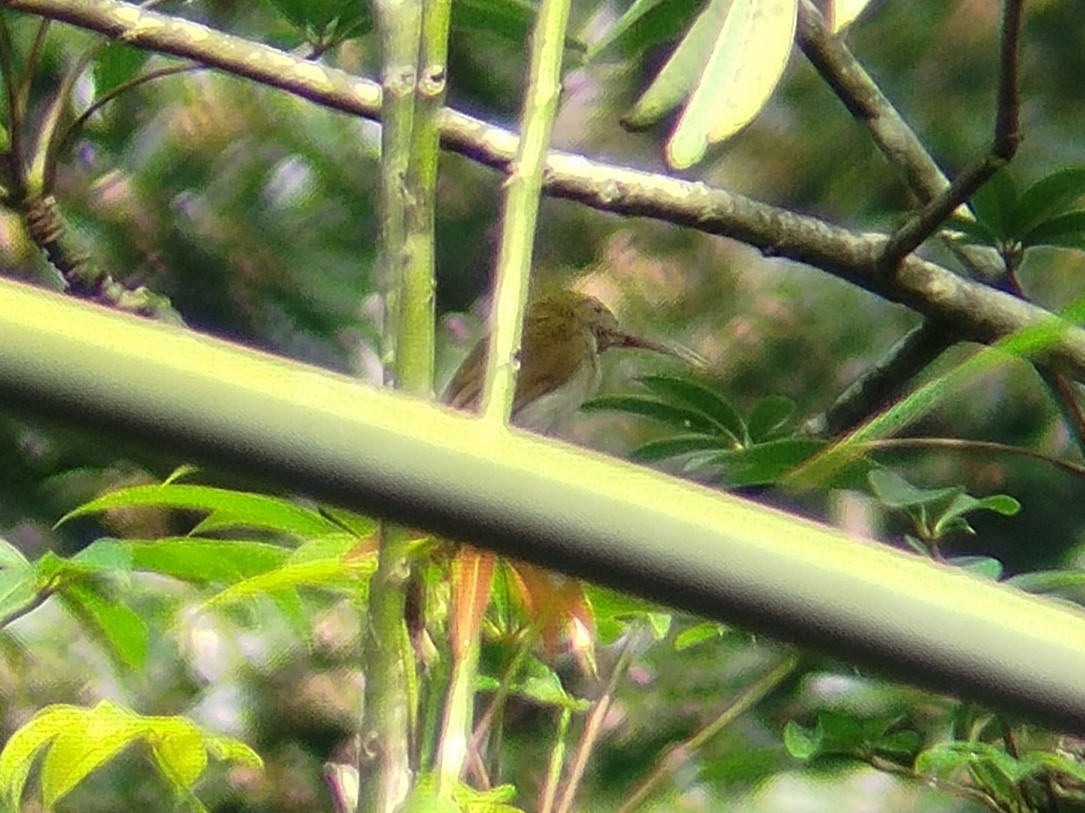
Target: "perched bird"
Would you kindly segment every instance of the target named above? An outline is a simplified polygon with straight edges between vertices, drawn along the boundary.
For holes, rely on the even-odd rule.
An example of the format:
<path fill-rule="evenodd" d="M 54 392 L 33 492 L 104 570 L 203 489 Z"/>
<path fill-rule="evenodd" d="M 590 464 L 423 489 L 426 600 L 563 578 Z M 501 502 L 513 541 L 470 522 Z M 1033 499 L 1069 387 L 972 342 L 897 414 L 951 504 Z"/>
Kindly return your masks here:
<path fill-rule="evenodd" d="M 597 388 L 599 380 L 598 354 L 612 348 L 640 348 L 691 360 L 692 352 L 676 346 L 637 337 L 622 330 L 612 312 L 597 299 L 577 291 L 561 290 L 528 303 L 518 360 L 520 364 L 512 409 L 512 423 L 542 433 L 552 432 L 564 423 Z M 444 402 L 458 409 L 477 409 L 483 385 L 489 344 L 484 338 L 475 346 L 454 375 L 444 395 Z"/>

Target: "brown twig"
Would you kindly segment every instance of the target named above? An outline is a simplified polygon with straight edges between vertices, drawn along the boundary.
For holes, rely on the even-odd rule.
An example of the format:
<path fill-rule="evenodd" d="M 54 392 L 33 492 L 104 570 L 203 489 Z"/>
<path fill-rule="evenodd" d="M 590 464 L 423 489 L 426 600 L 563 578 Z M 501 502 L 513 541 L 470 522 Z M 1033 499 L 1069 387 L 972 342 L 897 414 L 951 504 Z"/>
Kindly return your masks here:
<path fill-rule="evenodd" d="M 964 172 L 953 187 L 910 128 L 840 38 L 831 35 L 819 10 L 808 0 L 800 0 L 797 32 L 798 42 L 806 56 L 852 114 L 867 126 L 876 145 L 891 163 L 903 172 L 912 190 L 927 206 L 885 245 L 883 257 L 903 256 L 919 245 L 902 252 L 907 242 L 926 239 L 958 205 L 952 202 L 988 176 L 991 169 L 986 165 Z M 860 376 L 824 415 L 813 420 L 808 428 L 834 435 L 848 431 L 900 394 L 905 382 L 936 359 L 945 349 L 962 338 L 942 324 L 926 321 L 908 333 L 887 355 L 884 360 Z M 1008 157 L 1016 147 L 1018 122 L 1017 59 L 1020 24 L 1020 2 L 1006 3 L 1001 48 L 1002 52 L 994 153 Z M 977 266 L 977 258 L 950 240 L 946 245 L 975 277 L 991 277 L 996 273 Z"/>
<path fill-rule="evenodd" d="M 988 152 L 955 177 L 948 188 L 941 191 L 889 238 L 880 260 L 886 268 L 892 268 L 938 230 L 948 217 L 960 206 L 972 197 L 987 180 L 1013 157 L 1021 140 L 1019 128 L 1019 91 L 1018 60 L 1022 7 L 1022 0 L 1004 0 L 1000 50 L 1000 73 L 993 142 Z"/>
<path fill-rule="evenodd" d="M 936 775 L 929 775 L 921 774 L 912 769 L 875 755 L 871 755 L 866 761 L 873 767 L 882 772 L 904 777 L 921 784 L 925 783 L 944 790 L 957 796 L 973 800 L 986 807 L 995 813 L 1006 813 L 1005 809 L 996 798 L 987 792 L 973 786 L 945 779 Z"/>
<path fill-rule="evenodd" d="M 676 773 L 679 767 L 687 763 L 701 748 L 742 715 L 751 709 L 785 680 L 794 673 L 799 663 L 799 657 L 790 654 L 730 700 L 719 714 L 708 724 L 684 742 L 674 746 L 658 761 L 656 767 L 637 787 L 615 813 L 633 813 L 663 781 Z"/>
<path fill-rule="evenodd" d="M 1028 448 L 995 442 L 950 438 L 888 438 L 861 442 L 861 447 L 871 451 L 918 450 L 948 451 L 958 453 L 1001 454 L 1023 457 L 1043 462 L 1075 476 L 1085 478 L 1085 465 L 1069 461 Z"/>
<path fill-rule="evenodd" d="M 602 733 L 603 724 L 614 698 L 618 682 L 626 673 L 640 636 L 634 634 L 627 639 L 620 655 L 612 670 L 603 692 L 594 702 L 588 716 L 558 799 L 553 809 L 555 813 L 567 813 L 571 810 L 591 754 Z"/>

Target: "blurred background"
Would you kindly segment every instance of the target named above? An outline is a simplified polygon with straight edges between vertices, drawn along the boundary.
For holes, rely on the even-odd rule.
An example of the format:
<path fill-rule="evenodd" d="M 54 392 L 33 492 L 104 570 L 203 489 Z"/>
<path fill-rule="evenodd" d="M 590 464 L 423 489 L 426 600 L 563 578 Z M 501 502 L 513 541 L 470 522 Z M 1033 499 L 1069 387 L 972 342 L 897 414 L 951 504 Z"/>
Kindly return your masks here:
<path fill-rule="evenodd" d="M 57 197 L 62 211 L 98 260 L 118 278 L 168 295 L 191 328 L 375 382 L 381 306 L 374 284 L 379 127 L 211 70 L 163 78 L 122 95 L 87 124 L 62 160 Z M 266 773 L 213 775 L 202 797 L 217 811 L 328 811 L 320 765 L 348 735 L 360 694 L 358 613 L 348 601 L 312 595 L 313 636 L 301 641 L 270 605 L 239 613 L 166 616 L 159 584 L 128 596 L 135 608 L 163 625 L 144 675 L 122 674 L 50 603 L 0 634 L 0 720 L 4 737 L 44 703 L 116 698 L 144 713 L 184 713 L 250 742 L 268 761 Z M 745 412 L 762 396 L 786 395 L 806 417 L 822 410 L 918 320 L 917 315 L 811 268 L 764 257 L 744 245 L 658 222 L 604 214 L 567 201 L 544 200 L 536 245 L 535 278 L 544 284 L 577 286 L 603 299 L 630 331 L 682 341 L 712 361 L 712 383 Z M 858 230 L 890 230 L 916 202 L 894 170 L 796 49 L 776 97 L 751 125 L 687 176 Z M 912 708 L 944 701 L 828 666 L 782 688 L 702 753 L 658 810 L 971 810 L 976 803 L 867 770 L 806 771 L 780 746 L 780 722 L 814 707 Z M 1000 7 L 985 0 L 915 0 L 909 3 L 874 2 L 846 37 L 856 54 L 949 175 L 978 155 L 992 138 Z M 58 427 L 25 415 L 0 415 L 0 534 L 33 558 L 50 549 L 68 555 L 103 534 L 151 535 L 186 530 L 186 518 L 147 512 L 51 527 L 62 514 L 110 487 L 158 480 L 182 462 L 148 452 L 122 452 L 76 427 Z M 767 647 L 738 632 L 679 656 L 663 648 L 646 649 L 594 761 L 581 810 L 611 810 L 666 744 L 687 736 L 765 663 Z M 953 552 L 993 555 L 1012 572 L 1075 564 L 1081 555 L 1083 482 L 1034 461 L 927 454 L 901 458 L 905 476 L 927 488 L 965 483 L 974 496 L 1004 492 L 1022 501 L 1017 517 L 977 516 L 975 536 L 957 541 Z M 438 198 L 438 392 L 483 330 L 498 229 L 501 177 L 459 155 L 443 154 Z M 1029 3 L 1022 52 L 1024 142 L 1012 172 L 1025 184 L 1067 165 L 1085 164 L 1080 7 L 1073 1 Z M 614 164 L 665 173 L 661 149 L 669 127 L 629 134 L 617 122 L 666 58 L 667 45 L 639 60 L 614 58 L 584 66 L 572 54 L 553 146 Z M 1011 361 L 942 403 L 911 433 L 1000 441 L 1070 456 L 1073 448 L 1049 396 L 1030 367 Z M 452 41 L 449 104 L 502 127 L 515 123 L 526 54 L 522 42 L 464 29 Z M 161 9 L 288 49 L 304 47 L 294 28 L 269 5 L 228 0 L 193 0 Z M 136 759 L 97 773 L 68 803 L 71 810 L 160 809 Z M 1083 260 L 1076 251 L 1031 252 L 1020 277 L 1028 296 L 1056 309 L 1078 296 Z M 645 421 L 595 412 L 576 421 L 573 440 L 619 455 L 659 430 Z M 7 276 L 50 284 L 50 276 L 14 213 L 0 211 L 0 265 Z M 93 36 L 54 24 L 30 101 L 32 111 Z M 677 370 L 674 361 L 613 352 L 606 360 L 605 392 L 636 392 L 635 374 Z M 859 494 L 836 494 L 808 508 L 839 520 L 846 506 L 865 508 L 860 531 L 894 541 L 901 530 Z M 571 29 L 588 42 L 601 36 L 627 6 L 613 0 L 579 0 Z M 378 65 L 375 39 L 368 34 L 323 55 L 328 63 L 372 78 Z M 540 712 L 526 708 L 506 747 L 511 761 L 530 766 Z M 8 22 L 25 53 L 37 20 L 10 14 Z M 972 351 L 956 347 L 927 374 L 944 371 Z M 96 77 L 87 75 L 74 93 L 93 99 Z M 152 55 L 148 69 L 174 62 Z"/>

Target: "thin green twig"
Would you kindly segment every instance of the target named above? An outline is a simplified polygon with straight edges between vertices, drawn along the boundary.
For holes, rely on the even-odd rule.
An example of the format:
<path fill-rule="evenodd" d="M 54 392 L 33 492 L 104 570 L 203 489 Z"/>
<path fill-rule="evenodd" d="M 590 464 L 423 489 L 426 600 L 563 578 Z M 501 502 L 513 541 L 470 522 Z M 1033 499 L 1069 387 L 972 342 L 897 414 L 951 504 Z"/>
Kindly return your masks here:
<path fill-rule="evenodd" d="M 552 126 L 556 115 L 560 94 L 562 57 L 571 0 L 541 0 L 531 39 L 529 73 L 520 125 L 521 136 L 506 185 L 507 192 L 502 213 L 502 230 L 497 267 L 491 335 L 481 407 L 481 415 L 495 427 L 506 425 L 511 413 L 515 387 L 516 367 L 514 357 L 519 344 L 529 284 L 537 217 Z"/>
<path fill-rule="evenodd" d="M 189 64 L 168 66 L 150 71 L 118 85 L 102 95 L 89 105 L 87 109 L 77 116 L 58 139 L 55 155 L 63 155 L 71 145 L 78 133 L 94 114 L 122 94 L 142 85 L 166 77 L 183 73 L 207 70 L 207 66 L 193 63 Z"/>
<path fill-rule="evenodd" d="M 52 20 L 43 18 L 40 22 L 29 54 L 27 59 L 26 66 L 19 89 L 19 104 L 21 109 L 25 110 L 28 106 L 32 82 L 40 61 Z"/>

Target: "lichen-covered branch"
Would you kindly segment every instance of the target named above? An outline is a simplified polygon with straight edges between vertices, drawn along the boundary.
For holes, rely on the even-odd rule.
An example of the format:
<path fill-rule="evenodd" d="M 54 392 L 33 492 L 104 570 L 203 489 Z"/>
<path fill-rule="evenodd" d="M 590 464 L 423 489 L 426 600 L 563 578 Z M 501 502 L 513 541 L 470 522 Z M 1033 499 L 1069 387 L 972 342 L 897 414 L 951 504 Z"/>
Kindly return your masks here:
<path fill-rule="evenodd" d="M 766 253 L 809 264 L 937 320 L 950 321 L 965 339 L 987 342 L 1054 317 L 1050 312 L 960 277 L 937 264 L 909 256 L 896 269 L 886 270 L 878 263 L 887 238 L 882 234 L 859 233 L 706 185 L 602 163 L 571 154 L 551 151 L 547 163 L 545 191 L 606 211 L 658 219 L 748 243 Z M 185 20 L 173 18 L 114 0 L 0 0 L 1 7 L 34 13 L 96 31 L 135 46 L 188 58 L 312 100 L 320 105 L 370 118 L 380 117 L 380 89 L 375 83 Z M 446 109 L 440 118 L 443 145 L 492 167 L 506 172 L 516 150 L 516 135 L 458 111 Z M 1066 331 L 1051 346 L 1046 358 L 1075 376 L 1085 379 L 1085 344 L 1075 331 Z"/>

